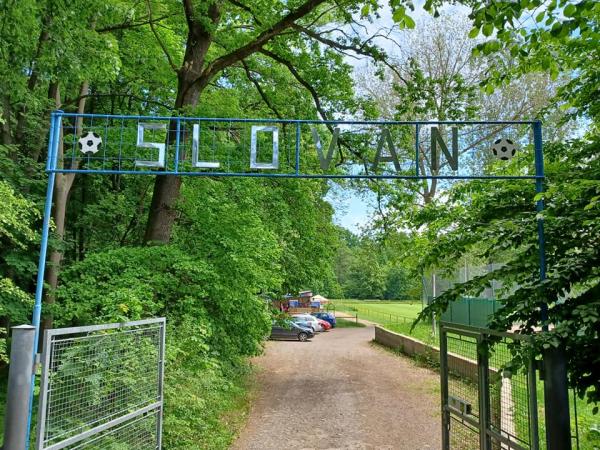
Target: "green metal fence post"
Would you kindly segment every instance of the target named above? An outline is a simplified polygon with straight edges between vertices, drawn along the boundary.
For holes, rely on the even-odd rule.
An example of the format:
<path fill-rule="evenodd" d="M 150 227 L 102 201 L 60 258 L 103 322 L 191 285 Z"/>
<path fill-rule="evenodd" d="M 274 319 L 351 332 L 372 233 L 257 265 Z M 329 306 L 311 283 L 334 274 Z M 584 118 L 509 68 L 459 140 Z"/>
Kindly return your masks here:
<path fill-rule="evenodd" d="M 440 325 L 440 364 L 441 386 L 441 393 L 442 437 L 442 450 L 450 450 L 450 414 L 447 408 L 448 402 L 448 376 L 447 353 L 447 334 L 443 325 Z"/>
<path fill-rule="evenodd" d="M 490 423 L 490 402 L 489 379 L 489 357 L 487 337 L 481 333 L 477 338 L 477 356 L 478 380 L 479 423 L 480 450 L 491 450 L 491 440 L 487 433 Z"/>
<path fill-rule="evenodd" d="M 468 325 L 471 326 L 472 326 L 471 312 L 471 309 L 472 299 L 468 298 L 467 301 L 467 307 Z"/>
<path fill-rule="evenodd" d="M 529 421 L 530 437 L 530 446 L 531 450 L 539 450 L 539 437 L 538 416 L 537 387 L 537 378 L 535 366 L 535 361 L 531 357 L 528 364 L 528 369 L 527 378 L 529 395 L 528 396 Z"/>

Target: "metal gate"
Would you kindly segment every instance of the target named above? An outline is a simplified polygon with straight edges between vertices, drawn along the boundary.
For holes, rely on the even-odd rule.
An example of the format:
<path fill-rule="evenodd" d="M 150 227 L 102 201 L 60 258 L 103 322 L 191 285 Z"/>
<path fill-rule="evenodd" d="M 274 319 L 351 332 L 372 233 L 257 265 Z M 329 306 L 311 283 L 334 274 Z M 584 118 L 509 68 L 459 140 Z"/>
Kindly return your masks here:
<path fill-rule="evenodd" d="M 525 450 L 539 450 L 537 390 L 537 381 L 534 361 L 527 356 L 528 336 L 504 333 L 442 322 L 440 326 L 440 347 L 442 414 L 442 441 L 444 450 L 502 450 L 506 449 Z"/>
<path fill-rule="evenodd" d="M 144 450 L 161 448 L 165 335 L 165 318 L 125 323 L 47 330 L 45 334 L 36 449 L 40 450 L 77 449 L 113 449 Z"/>

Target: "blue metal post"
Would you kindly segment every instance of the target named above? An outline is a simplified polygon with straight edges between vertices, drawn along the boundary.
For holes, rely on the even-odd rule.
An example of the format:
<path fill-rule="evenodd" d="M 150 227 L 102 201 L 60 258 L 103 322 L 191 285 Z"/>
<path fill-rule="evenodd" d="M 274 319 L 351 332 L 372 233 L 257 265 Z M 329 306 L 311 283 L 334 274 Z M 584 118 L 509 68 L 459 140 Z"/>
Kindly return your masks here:
<path fill-rule="evenodd" d="M 542 146 L 542 131 L 541 122 L 537 121 L 533 125 L 534 149 L 535 155 L 536 194 L 541 195 L 544 190 L 543 184 L 544 170 L 544 166 Z M 546 279 L 546 259 L 545 246 L 544 221 L 542 216 L 544 208 L 544 200 L 541 198 L 536 201 L 536 208 L 538 215 L 537 221 L 539 250 L 540 272 L 540 277 L 542 281 Z M 547 304 L 545 301 L 541 307 L 541 319 L 544 332 L 548 330 L 548 309 Z"/>
<path fill-rule="evenodd" d="M 179 157 L 180 143 L 180 128 L 181 122 L 179 118 L 176 118 L 177 123 L 176 126 L 176 143 L 175 156 L 174 171 L 178 173 L 179 167 L 179 163 L 180 155 Z"/>
<path fill-rule="evenodd" d="M 34 361 L 38 351 L 44 279 L 52 206 L 56 172 L 50 171 L 48 175 L 48 181 L 45 204 L 38 268 L 35 297 L 32 319 L 32 324 L 35 328 L 35 333 L 32 358 Z M 51 114 L 48 149 L 48 162 L 47 167 L 55 171 L 57 164 L 57 158 L 58 142 L 60 137 L 61 119 L 61 115 L 62 111 L 56 111 Z M 30 390 L 27 441 L 28 446 L 31 424 L 33 400 L 33 395 L 35 384 L 35 372 L 31 379 L 31 388 Z"/>
<path fill-rule="evenodd" d="M 544 385 L 546 444 L 548 450 L 571 450 L 571 437 L 568 386 L 566 355 L 563 347 L 551 348 L 544 352 Z M 535 159 L 536 191 L 538 195 L 544 193 L 544 167 L 542 145 L 542 129 L 541 122 L 537 121 L 533 125 Z M 540 269 L 540 278 L 542 282 L 546 279 L 547 264 L 545 247 L 544 220 L 542 215 L 544 208 L 544 201 L 542 197 L 536 202 L 539 251 Z M 547 298 L 541 305 L 541 319 L 544 332 L 548 333 L 548 311 Z"/>
<path fill-rule="evenodd" d="M 419 138 L 420 128 L 418 123 L 416 124 L 415 125 L 415 176 L 419 178 Z"/>
<path fill-rule="evenodd" d="M 300 144 L 301 128 L 300 130 L 301 125 L 299 121 L 296 124 L 296 131 L 295 152 L 295 169 L 296 175 L 299 175 L 300 171 Z"/>

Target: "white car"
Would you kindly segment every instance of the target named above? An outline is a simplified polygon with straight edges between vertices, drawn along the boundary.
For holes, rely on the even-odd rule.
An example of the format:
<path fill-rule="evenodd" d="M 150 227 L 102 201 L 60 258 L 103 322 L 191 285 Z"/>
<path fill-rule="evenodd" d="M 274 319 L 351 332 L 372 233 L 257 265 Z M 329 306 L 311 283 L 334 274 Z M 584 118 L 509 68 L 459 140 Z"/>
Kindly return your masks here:
<path fill-rule="evenodd" d="M 309 314 L 296 314 L 292 316 L 292 317 L 301 321 L 308 323 L 313 332 L 322 332 L 323 330 L 322 326 L 319 323 L 317 318 Z"/>

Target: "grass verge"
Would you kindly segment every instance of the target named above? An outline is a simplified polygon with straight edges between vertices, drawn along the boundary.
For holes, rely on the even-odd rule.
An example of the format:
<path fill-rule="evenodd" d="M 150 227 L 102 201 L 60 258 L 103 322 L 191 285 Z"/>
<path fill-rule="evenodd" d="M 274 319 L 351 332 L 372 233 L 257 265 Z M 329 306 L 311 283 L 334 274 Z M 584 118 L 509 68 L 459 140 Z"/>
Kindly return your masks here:
<path fill-rule="evenodd" d="M 338 318 L 336 320 L 336 328 L 350 328 L 365 327 L 367 326 L 363 323 L 353 320 Z"/>
<path fill-rule="evenodd" d="M 217 371 L 212 370 L 192 371 L 183 370 L 176 373 L 171 372 L 165 391 L 165 411 L 163 449 L 168 450 L 174 449 L 215 450 L 223 450 L 228 449 L 246 423 L 252 399 L 256 389 L 256 373 L 248 363 L 241 363 L 234 367 L 223 368 Z"/>

